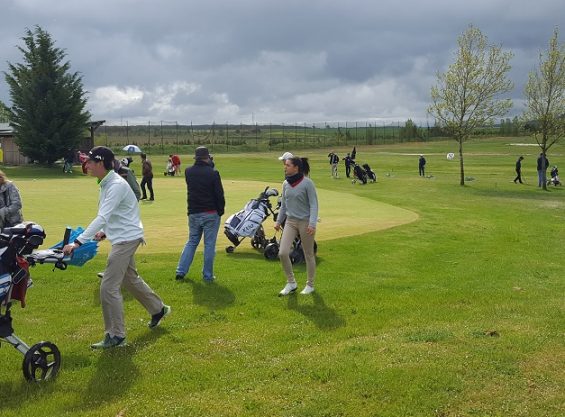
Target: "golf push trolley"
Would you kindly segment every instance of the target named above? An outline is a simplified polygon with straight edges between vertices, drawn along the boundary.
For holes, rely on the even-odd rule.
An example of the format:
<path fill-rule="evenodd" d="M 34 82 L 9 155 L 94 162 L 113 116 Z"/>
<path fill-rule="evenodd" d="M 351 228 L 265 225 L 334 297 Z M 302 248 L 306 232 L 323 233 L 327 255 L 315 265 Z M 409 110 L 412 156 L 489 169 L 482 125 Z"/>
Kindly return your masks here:
<path fill-rule="evenodd" d="M 55 268 L 65 270 L 70 257 L 63 254 L 62 247 L 43 250 L 36 250 L 43 242 L 46 235 L 43 229 L 40 225 L 30 222 L 24 222 L 13 227 L 3 228 L 0 237 L 0 340 L 10 344 L 24 356 L 22 368 L 24 376 L 28 381 L 42 381 L 54 378 L 58 373 L 61 362 L 61 354 L 55 343 L 44 341 L 35 344 L 30 347 L 14 334 L 12 323 L 11 308 L 14 302 L 20 301 L 21 307 L 25 307 L 25 297 L 27 289 L 33 285 L 28 269 L 38 264 L 53 264 Z M 69 242 L 71 229 L 67 228 L 63 241 L 63 245 Z"/>
<path fill-rule="evenodd" d="M 273 260 L 278 258 L 280 242 L 277 238 L 276 234 L 271 238 L 267 237 L 262 223 L 271 216 L 276 223 L 281 204 L 280 196 L 274 208 L 269 198 L 279 196 L 278 191 L 267 186 L 264 191 L 260 193 L 258 197 L 250 200 L 242 210 L 228 217 L 224 225 L 224 233 L 228 239 L 233 245 L 226 247 L 225 251 L 231 255 L 235 250 L 246 237 L 250 237 L 250 243 L 253 248 L 263 252 L 265 259 Z M 303 262 L 305 258 L 300 238 L 297 236 L 292 245 L 292 249 L 290 255 L 291 262 L 295 264 Z M 314 250 L 317 254 L 317 243 L 314 241 Z M 284 228 L 284 222 L 281 226 Z"/>

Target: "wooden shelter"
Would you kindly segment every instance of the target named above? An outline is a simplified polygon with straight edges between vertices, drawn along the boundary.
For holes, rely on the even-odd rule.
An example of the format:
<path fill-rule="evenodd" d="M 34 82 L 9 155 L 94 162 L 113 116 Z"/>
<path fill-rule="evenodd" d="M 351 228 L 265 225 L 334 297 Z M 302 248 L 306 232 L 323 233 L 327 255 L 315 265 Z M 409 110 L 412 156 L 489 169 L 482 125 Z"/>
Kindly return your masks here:
<path fill-rule="evenodd" d="M 30 163 L 30 159 L 21 154 L 19 148 L 14 139 L 14 129 L 7 123 L 0 123 L 0 164 L 7 165 L 24 165 Z M 106 122 L 104 119 L 99 121 L 92 121 L 88 123 L 87 127 L 89 131 L 90 135 L 83 138 L 79 144 L 77 150 L 84 152 L 88 152 L 94 145 L 94 133 L 96 129 Z"/>

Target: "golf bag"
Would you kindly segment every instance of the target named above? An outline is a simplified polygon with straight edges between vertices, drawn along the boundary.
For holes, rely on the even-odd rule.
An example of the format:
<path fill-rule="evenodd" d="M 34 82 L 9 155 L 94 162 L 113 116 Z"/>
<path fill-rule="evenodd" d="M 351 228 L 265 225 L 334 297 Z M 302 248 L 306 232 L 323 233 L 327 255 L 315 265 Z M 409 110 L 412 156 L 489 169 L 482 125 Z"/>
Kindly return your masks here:
<path fill-rule="evenodd" d="M 555 185 L 553 186 L 561 185 L 561 184 L 557 167 L 555 167 L 551 170 L 550 174 L 551 178 L 547 180 L 547 185 Z"/>
<path fill-rule="evenodd" d="M 278 196 L 278 190 L 266 187 L 264 191 L 256 198 L 249 201 L 242 210 L 228 217 L 224 225 L 224 233 L 229 240 L 234 245 L 226 247 L 226 253 L 232 253 L 239 244 L 247 237 L 251 237 L 251 245 L 256 249 L 263 249 L 270 243 L 272 239 L 267 239 L 262 224 L 271 214 L 275 220 L 277 215 L 273 210 L 270 197 Z"/>
<path fill-rule="evenodd" d="M 367 177 L 369 182 L 375 182 L 377 181 L 377 177 L 375 173 L 370 167 L 367 163 L 366 163 L 362 165 L 367 175 Z"/>
<path fill-rule="evenodd" d="M 362 185 L 367 184 L 368 178 L 367 173 L 359 164 L 355 163 L 354 162 L 353 170 L 354 176 L 354 180 L 353 178 L 352 182 L 354 185 L 358 180 Z"/>
<path fill-rule="evenodd" d="M 294 240 L 292 244 L 292 249 L 289 256 L 292 264 L 300 263 L 305 260 L 304 253 L 299 235 Z M 264 249 L 264 255 L 266 259 L 273 260 L 278 258 L 279 251 L 280 247 L 280 243 L 277 239 L 275 235 L 269 242 Z M 276 222 L 281 203 L 281 198 L 279 197 L 276 208 L 276 212 L 274 215 L 274 219 Z M 314 241 L 314 253 L 317 254 L 317 242 Z M 285 225 L 286 220 L 281 224 L 283 230 Z"/>
<path fill-rule="evenodd" d="M 26 222 L 12 227 L 3 229 L 0 235 L 0 339 L 11 345 L 25 356 L 22 365 L 24 377 L 30 381 L 41 381 L 50 379 L 56 376 L 60 367 L 61 359 L 60 351 L 55 344 L 47 341 L 40 342 L 30 347 L 15 335 L 12 323 L 11 308 L 13 302 L 19 301 L 22 308 L 25 307 L 25 298 L 27 290 L 33 285 L 29 272 L 29 267 L 37 264 L 52 263 L 57 268 L 64 270 L 69 259 L 65 257 L 61 250 L 53 250 L 35 251 L 43 242 L 45 235 L 43 228 L 39 225 L 31 222 Z M 68 244 L 68 237 L 70 233 L 66 233 L 64 241 Z"/>

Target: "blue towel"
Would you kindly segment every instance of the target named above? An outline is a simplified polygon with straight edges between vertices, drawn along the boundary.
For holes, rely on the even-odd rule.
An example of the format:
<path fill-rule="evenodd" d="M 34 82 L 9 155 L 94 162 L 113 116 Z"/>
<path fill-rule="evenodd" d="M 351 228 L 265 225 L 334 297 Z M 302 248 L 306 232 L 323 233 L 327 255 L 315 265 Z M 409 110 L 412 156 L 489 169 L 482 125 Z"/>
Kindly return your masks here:
<path fill-rule="evenodd" d="M 98 241 L 91 240 L 84 243 L 80 246 L 74 249 L 73 253 L 68 265 L 81 266 L 93 258 L 97 253 L 98 245 Z M 85 230 L 81 227 L 78 227 L 75 229 L 71 229 L 70 237 L 68 242 L 72 242 Z M 50 248 L 52 249 L 62 249 L 63 245 L 63 241 L 61 241 L 55 245 Z"/>

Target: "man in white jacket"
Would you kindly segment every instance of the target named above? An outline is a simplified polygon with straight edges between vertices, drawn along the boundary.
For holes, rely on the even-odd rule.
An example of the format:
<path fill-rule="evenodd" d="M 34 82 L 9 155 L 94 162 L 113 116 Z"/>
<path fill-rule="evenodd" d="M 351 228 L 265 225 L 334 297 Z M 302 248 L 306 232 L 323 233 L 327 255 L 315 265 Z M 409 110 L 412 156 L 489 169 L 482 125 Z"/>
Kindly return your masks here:
<path fill-rule="evenodd" d="M 77 239 L 63 248 L 64 253 L 69 254 L 76 248 L 91 239 L 100 240 L 108 238 L 112 245 L 100 287 L 100 296 L 105 328 L 105 336 L 103 340 L 90 346 L 95 349 L 102 349 L 125 345 L 126 337 L 121 289 L 122 285 L 138 300 L 151 315 L 150 328 L 156 327 L 171 310 L 152 290 L 137 273 L 134 256 L 139 245 L 143 243 L 143 227 L 140 217 L 138 202 L 128 183 L 113 170 L 114 154 L 109 148 L 98 146 L 89 151 L 89 158 L 86 164 L 89 174 L 97 178 L 100 188 L 99 208 L 97 216 Z"/>

